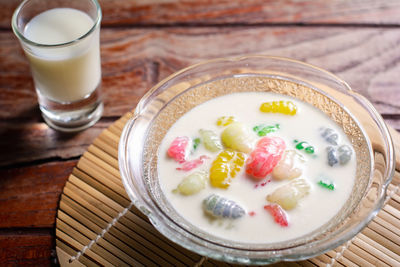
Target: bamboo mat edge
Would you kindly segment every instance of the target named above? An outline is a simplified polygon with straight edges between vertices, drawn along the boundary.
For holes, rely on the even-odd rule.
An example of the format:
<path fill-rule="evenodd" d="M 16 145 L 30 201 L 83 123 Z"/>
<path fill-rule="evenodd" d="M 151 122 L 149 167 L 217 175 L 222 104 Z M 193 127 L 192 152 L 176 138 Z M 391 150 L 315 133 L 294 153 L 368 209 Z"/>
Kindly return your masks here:
<path fill-rule="evenodd" d="M 201 266 L 232 266 L 232 265 L 205 258 L 187 250 L 171 242 L 156 231 L 143 214 L 132 206 L 123 186 L 118 168 L 118 144 L 120 135 L 125 124 L 133 114 L 128 112 L 99 135 L 78 162 L 72 173 L 69 177 L 62 193 L 56 220 L 56 248 L 59 262 L 61 266 Z M 384 207 L 367 227 L 353 239 L 333 250 L 314 258 L 299 262 L 287 262 L 276 264 L 280 266 L 366 266 L 370 265 L 381 266 L 400 266 L 400 194 L 398 186 L 400 182 L 400 173 L 397 171 L 389 188 L 389 196 Z M 397 152 L 400 148 L 400 134 L 390 128 Z"/>

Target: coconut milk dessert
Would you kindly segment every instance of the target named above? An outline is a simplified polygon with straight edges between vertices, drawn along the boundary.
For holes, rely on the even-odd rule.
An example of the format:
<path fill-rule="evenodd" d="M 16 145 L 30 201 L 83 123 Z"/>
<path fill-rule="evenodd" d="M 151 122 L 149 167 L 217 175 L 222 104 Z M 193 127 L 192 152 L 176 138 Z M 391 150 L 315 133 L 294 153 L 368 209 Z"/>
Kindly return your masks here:
<path fill-rule="evenodd" d="M 268 92 L 242 92 L 221 96 L 206 102 L 194 108 L 181 117 L 167 132 L 158 150 L 158 174 L 161 187 L 166 197 L 176 211 L 189 222 L 204 231 L 218 237 L 239 242 L 258 243 L 271 243 L 289 240 L 303 236 L 317 229 L 326 223 L 338 213 L 350 196 L 356 176 L 356 161 L 354 152 L 350 142 L 340 127 L 326 115 L 311 105 L 290 97 Z"/>
<path fill-rule="evenodd" d="M 76 46 L 57 47 L 57 49 L 42 49 L 38 47 L 33 47 L 26 53 L 30 63 L 36 87 L 40 93 L 54 101 L 61 102 L 73 102 L 84 98 L 94 91 L 100 82 L 101 76 L 99 46 L 99 32 L 97 29 L 95 38 L 89 38 Z M 81 11 L 70 8 L 56 8 L 41 13 L 33 18 L 25 27 L 24 36 L 29 40 L 39 44 L 54 45 L 61 44 L 73 41 L 81 37 L 88 32 L 93 27 L 94 22 L 88 15 Z"/>

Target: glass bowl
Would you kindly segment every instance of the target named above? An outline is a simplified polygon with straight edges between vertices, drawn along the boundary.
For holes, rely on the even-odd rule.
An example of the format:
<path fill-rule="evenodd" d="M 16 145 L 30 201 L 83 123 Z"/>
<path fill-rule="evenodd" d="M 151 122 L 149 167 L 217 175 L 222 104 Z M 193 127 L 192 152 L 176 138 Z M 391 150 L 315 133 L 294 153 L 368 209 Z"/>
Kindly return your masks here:
<path fill-rule="evenodd" d="M 382 206 L 386 195 L 386 191 L 394 173 L 394 149 L 388 129 L 380 115 L 366 99 L 352 90 L 346 83 L 331 73 L 311 65 L 290 59 L 265 56 L 247 56 L 242 57 L 211 60 L 191 66 L 171 75 L 154 86 L 141 100 L 137 106 L 134 115 L 127 123 L 123 130 L 119 145 L 119 166 L 123 183 L 130 198 L 136 207 L 146 215 L 157 230 L 174 242 L 194 252 L 215 259 L 232 263 L 249 264 L 265 264 L 277 262 L 302 260 L 319 255 L 335 248 L 349 240 L 362 230 L 373 218 Z M 350 197 L 337 215 L 322 227 L 304 236 L 284 242 L 257 244 L 235 242 L 211 235 L 194 226 L 179 215 L 167 200 L 161 189 L 157 174 L 157 150 L 167 131 L 180 117 L 194 107 L 217 96 L 244 91 L 269 91 L 291 96 L 313 105 L 326 114 L 339 125 L 352 143 L 357 159 L 356 181 Z M 286 85 L 280 86 L 283 81 Z"/>

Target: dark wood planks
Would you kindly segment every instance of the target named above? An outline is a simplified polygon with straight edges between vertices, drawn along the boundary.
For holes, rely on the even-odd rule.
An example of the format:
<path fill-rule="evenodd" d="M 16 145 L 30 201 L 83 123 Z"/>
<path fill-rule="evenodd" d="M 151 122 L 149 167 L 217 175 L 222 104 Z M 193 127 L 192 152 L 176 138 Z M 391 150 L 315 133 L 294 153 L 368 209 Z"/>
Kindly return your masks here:
<path fill-rule="evenodd" d="M 176 24 L 187 25 L 210 25 L 243 24 L 249 25 L 270 23 L 277 24 L 285 24 L 289 23 L 296 24 L 369 24 L 390 25 L 399 24 L 400 3 L 396 0 L 368 0 L 360 1 L 354 0 L 350 1 L 334 0 L 329 1 L 321 0 L 270 0 L 266 1 L 250 0 L 231 1 L 227 0 L 185 0 L 181 1 L 175 0 L 128 0 L 124 1 L 116 0 L 100 0 L 103 13 L 103 26 L 136 25 L 172 25 Z M 12 13 L 20 1 L 0 0 L 0 28 L 9 29 Z"/>
<path fill-rule="evenodd" d="M 124 24 L 129 25 L 133 24 L 144 25 L 153 24 L 157 25 L 182 24 L 196 24 L 207 25 L 216 24 L 220 25 L 233 24 L 298 23 L 339 23 L 349 24 L 354 23 L 391 24 L 397 24 L 399 20 L 398 15 L 400 7 L 400 3 L 394 0 L 382 1 L 342 1 L 338 0 L 330 1 L 319 0 L 315 1 L 305 0 L 279 0 L 259 1 L 255 0 L 243 1 L 213 0 L 192 0 L 178 1 L 174 0 L 126 1 L 121 5 L 121 1 L 100 1 L 105 14 L 104 25 Z"/>
<path fill-rule="evenodd" d="M 70 160 L 43 164 L 39 164 L 35 166 L 14 168 L 6 170 L 0 170 L 0 228 L 12 228 L 16 227 L 20 228 L 35 227 L 33 228 L 42 227 L 49 228 L 54 227 L 56 213 L 60 196 L 64 186 L 68 178 L 76 164 L 78 160 Z"/>
<path fill-rule="evenodd" d="M 334 73 L 349 83 L 355 91 L 359 92 L 376 104 L 380 112 L 386 114 L 399 114 L 400 109 L 398 89 L 400 85 L 397 75 L 400 69 L 400 29 L 352 28 L 330 27 L 263 27 L 256 28 L 240 27 L 196 28 L 192 29 L 176 27 L 167 29 L 146 29 L 140 30 L 102 29 L 102 59 L 104 100 L 106 105 L 105 116 L 120 116 L 132 109 L 143 94 L 158 81 L 177 70 L 200 61 L 218 57 L 224 57 L 248 54 L 262 54 L 289 57 L 317 65 Z M 17 58 L 19 48 L 17 42 L 8 41 L 12 37 L 12 33 L 1 33 L 0 47 L 7 48 L 0 51 L 1 66 L 0 71 L 0 119 L 20 118 L 26 116 L 37 116 L 32 110 L 36 109 L 37 104 L 26 61 L 21 53 Z M 15 55 L 9 58 L 9 52 Z M 26 82 L 11 82 L 25 80 Z"/>
<path fill-rule="evenodd" d="M 0 166 L 18 166 L 22 163 L 30 163 L 28 162 L 39 163 L 47 160 L 58 160 L 71 158 L 75 158 L 81 155 L 98 135 L 111 124 L 113 120 L 118 118 L 110 118 L 110 120 L 104 119 L 85 131 L 74 133 L 62 133 L 55 131 L 47 126 L 44 122 L 32 122 L 24 119 L 6 122 L 0 122 Z"/>
<path fill-rule="evenodd" d="M 0 230 L 0 266 L 51 266 L 55 261 L 54 245 L 53 232 L 51 229 L 23 230 L 22 229 L 16 231 Z"/>

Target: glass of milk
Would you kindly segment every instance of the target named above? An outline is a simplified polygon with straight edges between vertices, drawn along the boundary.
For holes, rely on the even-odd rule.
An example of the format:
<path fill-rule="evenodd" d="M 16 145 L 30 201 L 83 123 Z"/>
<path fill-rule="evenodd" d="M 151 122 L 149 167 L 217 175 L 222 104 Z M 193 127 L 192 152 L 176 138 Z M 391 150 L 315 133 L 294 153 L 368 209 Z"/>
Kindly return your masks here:
<path fill-rule="evenodd" d="M 24 0 L 15 11 L 12 20 L 12 27 L 15 34 L 18 38 L 29 61 L 40 108 L 44 119 L 48 125 L 55 129 L 69 132 L 81 130 L 91 126 L 102 116 L 103 106 L 100 95 L 101 77 L 101 71 L 99 41 L 100 24 L 102 15 L 100 6 L 97 0 Z"/>

